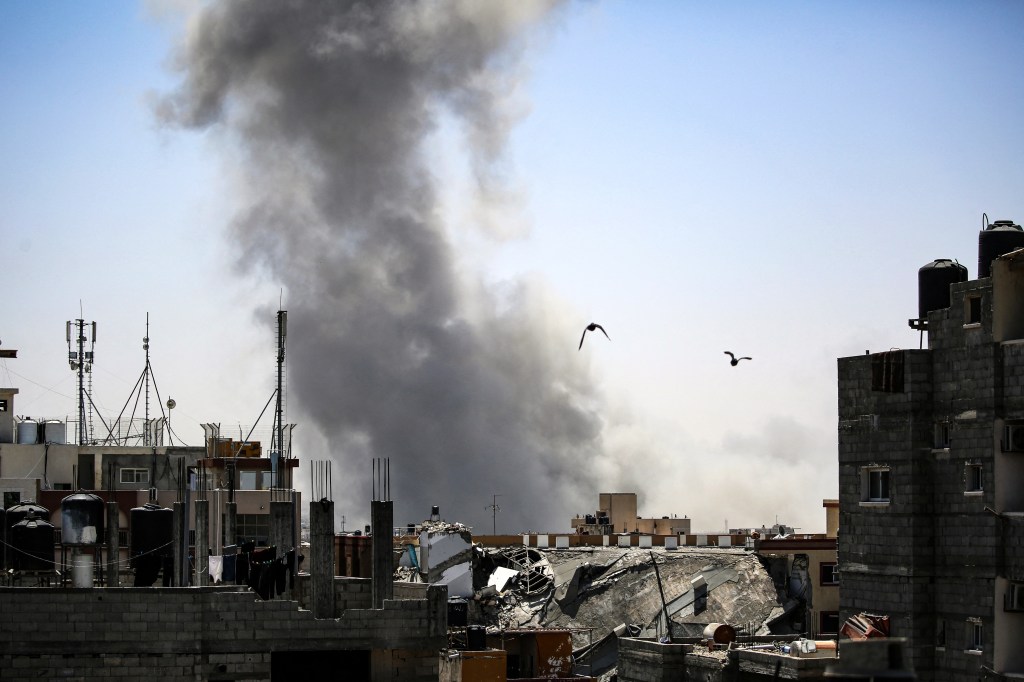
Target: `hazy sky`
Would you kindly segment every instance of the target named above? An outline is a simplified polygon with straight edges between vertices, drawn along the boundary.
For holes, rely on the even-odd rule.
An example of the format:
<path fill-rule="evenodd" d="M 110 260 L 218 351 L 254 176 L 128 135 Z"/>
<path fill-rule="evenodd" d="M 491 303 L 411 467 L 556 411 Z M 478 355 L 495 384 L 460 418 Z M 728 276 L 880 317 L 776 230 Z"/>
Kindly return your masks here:
<path fill-rule="evenodd" d="M 368 521 L 370 458 L 391 457 L 396 522 L 419 521 L 438 503 L 444 516 L 490 532 L 492 495 L 499 494 L 498 531 L 566 530 L 571 516 L 595 511 L 599 492 L 637 491 L 642 516 L 688 515 L 697 531 L 783 522 L 812 532 L 825 530 L 821 499 L 837 497 L 836 358 L 920 344 L 906 320 L 917 315 L 917 270 L 936 258 L 957 258 L 975 278 L 981 218 L 1024 220 L 1023 5 L 1012 2 L 573 2 L 565 5 L 427 2 L 356 12 L 343 3 L 313 18 L 308 7 L 290 17 L 285 3 L 213 6 L 202 23 L 181 3 L 11 1 L 0 7 L 0 233 L 7 251 L 7 304 L 0 339 L 20 357 L 0 362 L 0 385 L 18 387 L 16 415 L 75 418 L 76 379 L 67 363 L 64 322 L 81 317 L 98 325 L 92 394 L 108 421 L 124 408 L 144 367 L 142 339 L 150 315 L 151 358 L 161 398 L 175 398 L 171 427 L 187 444 L 201 444 L 204 421 L 235 434 L 255 423 L 274 388 L 276 364 L 274 314 L 281 300 L 289 311 L 288 421 L 295 423 L 300 487 L 308 490 L 308 461 L 334 459 L 336 509 L 352 528 Z M 589 334 L 578 351 L 581 330 L 595 320 L 612 338 Z M 731 368 L 724 349 L 755 358 Z"/>

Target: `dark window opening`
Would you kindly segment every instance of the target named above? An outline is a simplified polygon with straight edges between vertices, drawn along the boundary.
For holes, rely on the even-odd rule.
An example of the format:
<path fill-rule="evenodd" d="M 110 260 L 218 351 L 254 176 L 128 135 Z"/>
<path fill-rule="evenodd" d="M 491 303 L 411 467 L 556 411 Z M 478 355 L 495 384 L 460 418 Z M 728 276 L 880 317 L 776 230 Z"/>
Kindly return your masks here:
<path fill-rule="evenodd" d="M 820 613 L 819 634 L 824 635 L 833 635 L 838 634 L 839 626 L 839 612 L 826 612 L 824 611 Z"/>
<path fill-rule="evenodd" d="M 974 296 L 976 297 L 970 297 L 966 300 L 967 306 L 967 315 L 966 324 L 977 324 L 981 323 L 981 297 Z"/>
<path fill-rule="evenodd" d="M 820 565 L 820 585 L 839 585 L 839 578 L 838 563 L 824 563 Z"/>
<path fill-rule="evenodd" d="M 981 464 L 970 464 L 966 466 L 967 491 L 972 492 L 978 492 L 983 491 L 983 469 Z"/>

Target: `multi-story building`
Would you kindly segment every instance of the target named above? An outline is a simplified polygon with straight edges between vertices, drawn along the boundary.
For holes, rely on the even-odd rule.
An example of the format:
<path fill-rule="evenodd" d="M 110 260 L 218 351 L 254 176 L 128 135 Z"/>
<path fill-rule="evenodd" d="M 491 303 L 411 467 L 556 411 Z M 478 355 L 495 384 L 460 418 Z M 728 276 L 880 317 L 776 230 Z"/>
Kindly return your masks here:
<path fill-rule="evenodd" d="M 826 534 L 759 535 L 753 546 L 779 588 L 779 601 L 791 609 L 787 614 L 794 629 L 813 639 L 828 639 L 837 637 L 839 622 L 840 589 L 837 556 L 838 500 L 829 499 L 822 502 L 826 512 Z"/>
<path fill-rule="evenodd" d="M 571 527 L 576 533 L 596 535 L 607 535 L 621 533 L 633 533 L 651 535 L 669 535 L 686 534 L 690 532 L 690 519 L 684 516 L 683 518 L 664 516 L 660 518 L 641 518 L 638 514 L 637 493 L 599 493 L 598 509 L 595 513 L 571 519 Z"/>
<path fill-rule="evenodd" d="M 909 322 L 922 333 L 921 348 L 873 353 L 838 359 L 839 426 L 838 431 L 840 521 L 839 525 L 840 619 L 866 612 L 890 617 L 890 636 L 906 638 L 913 666 L 922 680 L 1001 679 L 1024 672 L 1024 284 L 1024 232 L 1011 224 L 997 223 L 981 233 L 978 279 L 968 281 L 966 268 L 949 260 L 936 261 L 919 270 L 919 317 Z"/>

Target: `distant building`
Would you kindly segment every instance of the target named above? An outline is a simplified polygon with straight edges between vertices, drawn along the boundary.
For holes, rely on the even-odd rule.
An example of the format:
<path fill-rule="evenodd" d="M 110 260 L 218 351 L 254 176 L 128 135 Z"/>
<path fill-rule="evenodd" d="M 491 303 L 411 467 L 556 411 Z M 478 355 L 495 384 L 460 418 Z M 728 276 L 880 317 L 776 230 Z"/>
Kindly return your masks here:
<path fill-rule="evenodd" d="M 793 534 L 781 535 L 760 533 L 754 544 L 755 549 L 768 569 L 779 592 L 779 602 L 787 607 L 786 615 L 793 630 L 814 639 L 836 638 L 839 631 L 840 588 L 837 549 L 837 529 L 832 521 L 837 518 L 838 500 L 824 500 L 827 530 L 825 534 Z"/>
<path fill-rule="evenodd" d="M 1024 483 L 1024 249 L 1024 232 L 1012 224 L 995 223 L 980 233 L 979 278 L 968 282 L 965 267 L 948 260 L 936 261 L 919 270 L 919 315 L 909 323 L 928 337 L 926 347 L 845 357 L 838 360 L 839 537 L 840 615 L 842 620 L 864 612 L 890 617 L 891 636 L 905 638 L 914 669 L 922 679 L 949 680 L 1002 679 L 1024 675 Z"/>
<path fill-rule="evenodd" d="M 605 535 L 621 533 L 633 533 L 651 535 L 676 535 L 689 533 L 691 520 L 686 517 L 664 516 L 660 518 L 642 518 L 638 516 L 637 493 L 599 493 L 598 510 L 593 513 L 571 519 L 571 528 L 578 534 Z"/>

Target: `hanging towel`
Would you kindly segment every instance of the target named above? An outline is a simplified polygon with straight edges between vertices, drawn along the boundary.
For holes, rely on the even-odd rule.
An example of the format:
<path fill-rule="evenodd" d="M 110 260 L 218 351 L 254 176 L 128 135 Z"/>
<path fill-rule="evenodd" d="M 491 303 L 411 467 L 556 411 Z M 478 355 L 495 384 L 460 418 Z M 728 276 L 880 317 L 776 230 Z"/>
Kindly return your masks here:
<path fill-rule="evenodd" d="M 209 573 L 211 580 L 211 584 L 222 583 L 223 556 L 219 555 L 212 555 L 208 557 L 209 565 Z"/>

